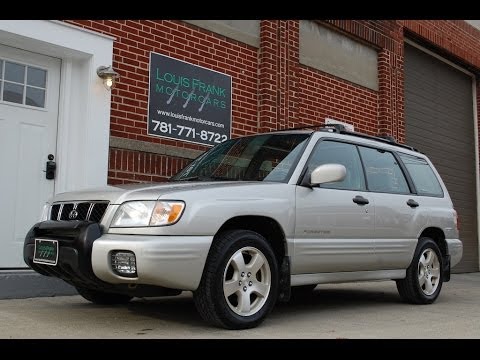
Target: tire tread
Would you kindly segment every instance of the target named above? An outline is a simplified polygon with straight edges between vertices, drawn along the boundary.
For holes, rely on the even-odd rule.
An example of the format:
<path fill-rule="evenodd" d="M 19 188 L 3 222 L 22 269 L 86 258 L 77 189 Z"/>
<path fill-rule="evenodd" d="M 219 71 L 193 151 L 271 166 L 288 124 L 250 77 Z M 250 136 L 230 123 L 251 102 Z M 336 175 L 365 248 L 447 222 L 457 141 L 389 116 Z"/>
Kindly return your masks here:
<path fill-rule="evenodd" d="M 411 263 L 407 269 L 405 278 L 400 280 L 396 280 L 396 284 L 398 292 L 403 301 L 412 304 L 430 304 L 434 302 L 438 296 L 441 290 L 443 282 L 443 270 L 441 254 L 437 244 L 429 237 L 421 237 L 419 240 Z M 426 244 L 428 244 L 440 255 L 439 259 L 440 263 L 440 283 L 437 288 L 436 295 L 432 297 L 428 297 L 422 294 L 417 285 L 418 258 L 422 250 L 424 250 Z"/>
<path fill-rule="evenodd" d="M 267 241 L 258 233 L 248 230 L 229 230 L 218 235 L 212 244 L 200 283 L 193 295 L 195 305 L 198 312 L 205 321 L 215 326 L 230 329 L 243 329 L 255 327 L 263 320 L 263 317 L 251 322 L 240 323 L 234 322 L 226 316 L 216 309 L 217 301 L 215 295 L 211 292 L 215 285 L 213 282 L 219 270 L 218 268 L 223 259 L 224 253 L 229 246 L 240 238 L 248 236 L 253 236 L 263 242 L 267 248 L 271 249 Z M 272 272 L 277 270 L 275 264 L 268 264 L 273 267 Z M 276 289 L 272 282 L 272 290 Z M 271 296 L 277 296 L 274 292 Z"/>

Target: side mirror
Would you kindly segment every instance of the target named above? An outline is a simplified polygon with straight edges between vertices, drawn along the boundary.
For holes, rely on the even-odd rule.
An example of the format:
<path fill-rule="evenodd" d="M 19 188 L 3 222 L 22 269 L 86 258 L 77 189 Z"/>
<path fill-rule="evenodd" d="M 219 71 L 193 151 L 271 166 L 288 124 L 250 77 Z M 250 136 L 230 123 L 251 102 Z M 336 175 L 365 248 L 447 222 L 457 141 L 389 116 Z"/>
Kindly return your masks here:
<path fill-rule="evenodd" d="M 313 186 L 321 184 L 326 183 L 341 181 L 345 178 L 346 174 L 346 169 L 344 165 L 338 164 L 324 164 L 319 166 L 313 170 L 310 176 L 310 185 Z"/>

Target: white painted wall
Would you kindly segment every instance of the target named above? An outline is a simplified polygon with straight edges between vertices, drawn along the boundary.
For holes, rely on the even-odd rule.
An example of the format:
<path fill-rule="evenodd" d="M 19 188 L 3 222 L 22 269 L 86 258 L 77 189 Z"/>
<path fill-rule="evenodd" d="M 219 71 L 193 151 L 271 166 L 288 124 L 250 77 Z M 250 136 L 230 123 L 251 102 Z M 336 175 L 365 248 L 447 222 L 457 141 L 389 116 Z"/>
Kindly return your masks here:
<path fill-rule="evenodd" d="M 97 67 L 112 64 L 114 38 L 90 31 L 58 21 L 42 20 L 0 20 L 0 43 L 10 46 L 62 59 L 58 128 L 57 157 L 57 174 L 55 186 L 55 193 L 79 189 L 80 188 L 105 185 L 107 180 L 110 116 L 111 94 L 104 87 L 101 80 L 96 74 Z"/>

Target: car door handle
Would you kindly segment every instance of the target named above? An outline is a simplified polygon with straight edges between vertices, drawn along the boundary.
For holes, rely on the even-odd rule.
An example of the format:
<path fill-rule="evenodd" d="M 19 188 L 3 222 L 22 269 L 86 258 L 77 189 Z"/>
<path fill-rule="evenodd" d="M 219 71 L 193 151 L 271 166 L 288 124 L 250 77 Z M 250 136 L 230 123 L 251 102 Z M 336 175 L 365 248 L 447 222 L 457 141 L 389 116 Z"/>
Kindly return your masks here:
<path fill-rule="evenodd" d="M 369 200 L 361 196 L 358 196 L 358 195 L 352 199 L 354 203 L 356 203 L 360 205 L 364 205 L 369 204 Z"/>
<path fill-rule="evenodd" d="M 412 199 L 410 199 L 407 201 L 407 205 L 413 208 L 418 207 L 419 205 L 419 203 Z"/>

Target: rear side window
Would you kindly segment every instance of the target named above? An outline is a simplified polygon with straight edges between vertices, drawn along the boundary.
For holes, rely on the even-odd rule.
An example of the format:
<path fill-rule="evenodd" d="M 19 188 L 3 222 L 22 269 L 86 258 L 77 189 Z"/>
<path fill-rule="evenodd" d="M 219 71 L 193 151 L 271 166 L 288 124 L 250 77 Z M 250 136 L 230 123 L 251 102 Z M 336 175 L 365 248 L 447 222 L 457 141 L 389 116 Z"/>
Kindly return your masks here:
<path fill-rule="evenodd" d="M 398 153 L 401 159 L 408 171 L 411 177 L 417 191 L 418 195 L 429 196 L 434 196 L 443 197 L 443 191 L 439 182 L 433 171 L 430 166 L 425 159 L 422 158 Z"/>
<path fill-rule="evenodd" d="M 367 179 L 367 184 L 370 191 L 394 193 L 409 193 L 410 191 L 406 180 L 400 167 L 392 153 L 382 150 L 364 147 L 359 147 L 360 152 L 363 162 Z"/>

